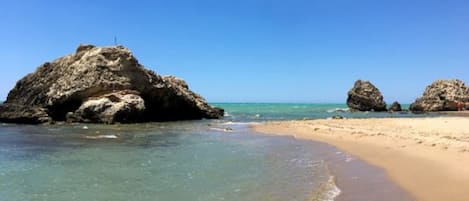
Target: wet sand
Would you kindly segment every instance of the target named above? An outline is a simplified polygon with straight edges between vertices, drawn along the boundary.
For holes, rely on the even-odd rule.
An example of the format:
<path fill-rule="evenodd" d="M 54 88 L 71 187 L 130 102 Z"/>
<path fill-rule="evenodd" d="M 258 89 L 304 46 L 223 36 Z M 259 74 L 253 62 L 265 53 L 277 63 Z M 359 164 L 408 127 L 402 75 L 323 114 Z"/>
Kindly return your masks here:
<path fill-rule="evenodd" d="M 258 125 L 254 125 L 254 129 L 259 132 L 280 135 L 289 135 L 298 138 L 325 142 L 335 146 L 373 165 L 383 168 L 390 179 L 407 191 L 418 201 L 439 201 L 443 200 L 462 201 L 469 201 L 469 117 L 436 117 L 434 118 L 386 118 L 366 119 L 318 120 L 269 122 Z"/>

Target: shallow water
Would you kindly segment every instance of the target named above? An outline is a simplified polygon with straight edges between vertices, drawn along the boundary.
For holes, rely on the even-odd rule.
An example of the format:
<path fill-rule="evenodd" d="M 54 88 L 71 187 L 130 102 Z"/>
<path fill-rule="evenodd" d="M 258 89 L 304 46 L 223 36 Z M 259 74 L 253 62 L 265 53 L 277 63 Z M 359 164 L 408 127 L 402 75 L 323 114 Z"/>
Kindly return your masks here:
<path fill-rule="evenodd" d="M 417 117 L 422 115 L 403 113 L 356 113 L 344 112 L 346 106 L 342 104 L 257 104 L 225 103 L 216 105 L 225 108 L 227 114 L 224 120 L 210 120 L 124 125 L 107 125 L 85 124 L 34 126 L 7 124 L 0 124 L 0 201 L 23 201 L 94 200 L 98 201 L 117 200 L 155 201 L 188 200 L 214 201 L 221 200 L 268 201 L 324 201 L 329 200 L 346 201 L 364 201 L 368 200 L 393 201 L 411 200 L 408 195 L 389 180 L 381 169 L 370 166 L 326 144 L 308 141 L 297 140 L 291 137 L 269 136 L 255 133 L 247 127 L 254 122 L 273 120 L 281 120 L 327 118 L 336 115 L 358 118 L 383 117 Z"/>
<path fill-rule="evenodd" d="M 81 125 L 30 126 L 3 124 L 0 128 L 0 200 L 11 201 L 46 200 L 50 201 L 61 200 L 244 200 L 308 200 L 312 197 L 316 197 L 320 200 L 327 200 L 327 193 L 332 193 L 335 187 L 330 181 L 331 176 L 322 157 L 324 150 L 314 148 L 310 142 L 301 141 L 286 137 L 276 137 L 253 134 L 243 126 L 230 125 L 234 128 L 231 132 L 218 131 L 226 125 L 211 121 L 196 121 L 194 122 L 160 123 L 128 125 Z M 105 136 L 116 136 L 111 138 Z"/>

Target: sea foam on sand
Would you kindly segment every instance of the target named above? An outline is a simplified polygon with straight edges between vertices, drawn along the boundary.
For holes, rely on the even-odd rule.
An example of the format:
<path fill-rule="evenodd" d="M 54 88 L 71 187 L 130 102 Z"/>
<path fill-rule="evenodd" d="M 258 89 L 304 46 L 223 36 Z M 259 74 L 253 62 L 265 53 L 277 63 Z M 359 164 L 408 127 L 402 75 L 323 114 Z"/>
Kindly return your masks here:
<path fill-rule="evenodd" d="M 331 144 L 373 165 L 383 168 L 391 179 L 413 195 L 417 200 L 426 201 L 439 201 L 443 200 L 462 201 L 469 201 L 469 192 L 467 188 L 469 184 L 469 149 L 469 118 L 463 117 L 434 117 L 432 118 L 376 118 L 362 119 L 320 120 L 277 122 L 270 122 L 254 126 L 256 131 L 274 134 L 291 135 L 299 138 L 316 140 Z"/>

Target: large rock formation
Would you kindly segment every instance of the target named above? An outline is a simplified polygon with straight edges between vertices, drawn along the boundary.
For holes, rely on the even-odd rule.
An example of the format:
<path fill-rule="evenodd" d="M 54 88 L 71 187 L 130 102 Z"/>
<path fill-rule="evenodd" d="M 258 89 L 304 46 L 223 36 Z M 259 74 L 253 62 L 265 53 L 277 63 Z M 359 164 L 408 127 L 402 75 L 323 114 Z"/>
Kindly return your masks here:
<path fill-rule="evenodd" d="M 469 103 L 469 87 L 465 86 L 464 82 L 460 80 L 438 80 L 427 86 L 424 92 L 422 97 L 416 99 L 415 102 L 410 105 L 410 110 L 415 112 L 436 111 L 454 111 L 458 109 L 457 104 L 459 101 L 464 105 L 468 105 L 464 103 Z"/>
<path fill-rule="evenodd" d="M 0 107 L 0 121 L 20 123 L 41 123 L 51 121 L 89 122 L 102 123 L 184 120 L 207 118 L 223 118 L 223 109 L 209 106 L 203 98 L 189 89 L 187 84 L 183 80 L 170 76 L 160 76 L 141 65 L 128 49 L 122 46 L 104 47 L 100 48 L 90 45 L 80 45 L 75 53 L 43 64 L 33 73 L 26 76 L 17 82 L 15 87 L 9 93 L 7 99 Z"/>
<path fill-rule="evenodd" d="M 357 80 L 354 85 L 354 86 L 348 93 L 347 104 L 351 111 L 386 111 L 386 104 L 383 100 L 383 97 L 380 91 L 372 84 L 368 81 Z"/>

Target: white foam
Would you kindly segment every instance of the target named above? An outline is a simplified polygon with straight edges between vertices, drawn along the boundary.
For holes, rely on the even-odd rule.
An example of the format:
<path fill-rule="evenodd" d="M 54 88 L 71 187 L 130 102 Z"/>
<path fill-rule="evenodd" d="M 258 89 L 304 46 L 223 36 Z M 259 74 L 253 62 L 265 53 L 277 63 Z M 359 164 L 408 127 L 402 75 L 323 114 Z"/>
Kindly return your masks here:
<path fill-rule="evenodd" d="M 115 135 L 98 135 L 96 136 L 85 136 L 85 138 L 90 139 L 115 139 L 119 138 Z"/>
<path fill-rule="evenodd" d="M 327 110 L 328 113 L 341 112 L 349 112 L 349 108 L 333 108 L 335 109 L 331 109 Z"/>
<path fill-rule="evenodd" d="M 231 128 L 221 128 L 213 127 L 209 129 L 219 131 L 228 132 L 233 132 Z"/>
<path fill-rule="evenodd" d="M 348 157 L 345 159 L 345 163 L 346 161 L 347 163 L 352 161 L 354 159 L 352 157 Z"/>
<path fill-rule="evenodd" d="M 324 201 L 334 201 L 337 196 L 340 195 L 341 191 L 337 186 L 335 183 L 334 178 L 333 176 L 330 176 L 327 183 L 328 191 L 327 191 L 325 196 Z"/>
<path fill-rule="evenodd" d="M 261 123 L 257 122 L 234 122 L 230 121 L 228 122 L 222 123 L 222 125 L 257 125 Z"/>

